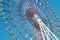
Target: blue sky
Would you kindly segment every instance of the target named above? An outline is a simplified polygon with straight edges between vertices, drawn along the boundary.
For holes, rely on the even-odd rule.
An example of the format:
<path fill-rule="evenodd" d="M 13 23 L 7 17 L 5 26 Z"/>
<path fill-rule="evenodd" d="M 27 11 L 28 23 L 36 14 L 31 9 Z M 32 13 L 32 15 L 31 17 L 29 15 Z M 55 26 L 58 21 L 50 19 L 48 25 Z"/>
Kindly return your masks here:
<path fill-rule="evenodd" d="M 0 21 L 0 40 L 11 40 L 11 37 L 9 36 L 9 32 L 8 32 L 4 29 L 7 28 L 3 25 L 5 24 L 3 20 L 1 20 Z M 47 0 L 47 1 L 55 11 L 58 17 L 60 18 L 60 0 Z M 16 11 L 14 6 L 15 4 L 14 4 L 11 6 L 15 9 L 12 10 Z M 0 17 L 0 19 L 2 19 L 2 17 Z M 7 2 L 7 1 L 6 0 L 6 2 Z M 13 4 L 13 1 L 12 2 Z M 9 8 L 8 7 L 8 9 L 9 9 Z M 15 13 L 15 12 L 14 11 L 14 13 Z M 6 36 L 7 36 L 7 37 L 6 38 Z"/>
<path fill-rule="evenodd" d="M 50 5 L 55 11 L 58 17 L 60 18 L 60 0 L 47 0 L 47 1 Z"/>

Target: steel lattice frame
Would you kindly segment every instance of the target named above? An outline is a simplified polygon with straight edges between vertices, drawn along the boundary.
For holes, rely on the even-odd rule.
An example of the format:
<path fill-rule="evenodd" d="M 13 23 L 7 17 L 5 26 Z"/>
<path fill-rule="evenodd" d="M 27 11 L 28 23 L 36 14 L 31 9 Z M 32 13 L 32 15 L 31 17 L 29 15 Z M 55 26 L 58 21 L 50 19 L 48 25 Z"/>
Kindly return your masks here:
<path fill-rule="evenodd" d="M 17 35 L 14 32 L 11 31 L 15 28 L 15 30 L 17 30 L 19 34 L 23 37 L 23 40 L 28 40 L 30 39 L 33 38 L 33 40 L 35 40 L 36 37 L 35 36 L 37 34 L 37 35 L 40 35 L 40 32 L 36 30 L 36 28 L 34 27 L 34 24 L 33 24 L 34 22 L 30 20 L 27 16 L 29 15 L 26 14 L 28 12 L 27 9 L 29 9 L 29 8 L 34 8 L 37 11 L 37 13 L 39 16 L 48 28 L 56 35 L 56 37 L 58 37 L 58 39 L 60 39 L 60 34 L 59 34 L 60 33 L 60 29 L 59 28 L 60 28 L 60 22 L 59 19 L 56 14 L 50 6 L 45 0 L 18 0 L 18 2 L 16 3 L 16 5 L 15 5 L 16 9 L 14 11 L 12 11 L 13 10 L 12 4 L 14 4 L 12 3 L 12 0 L 7 0 L 9 2 L 9 4 L 6 4 L 5 2 L 1 1 L 0 4 L 2 4 L 2 5 L 0 5 L 2 9 L 1 13 L 2 12 L 2 16 L 7 27 L 6 27 L 6 30 L 9 30 L 10 33 L 9 32 L 10 36 L 12 36 L 13 38 L 12 40 L 18 40 L 18 38 Z M 4 7 L 3 7 L 4 5 L 9 8 L 9 10 L 5 10 Z M 9 16 L 6 16 L 7 14 L 5 14 L 5 12 L 10 13 L 8 14 Z M 21 31 L 24 30 L 24 32 L 26 32 L 25 34 Z M 10 25 L 10 22 L 13 22 L 11 23 L 13 26 Z M 19 28 L 19 25 L 22 29 Z M 28 25 L 31 25 L 31 26 L 28 26 Z M 14 14 L 16 15 L 14 16 Z M 18 21 L 18 23 L 16 21 Z M 9 21 L 11 21 L 9 22 Z M 25 25 L 27 25 L 25 26 Z M 27 28 L 29 28 L 27 29 Z M 38 36 L 37 37 L 38 38 Z M 14 37 L 16 37 L 14 38 Z M 15 38 L 17 38 L 15 39 Z M 13 24 L 12 23 L 13 23 Z M 26 26 L 27 26 L 27 27 Z M 20 39 L 19 40 L 20 40 Z"/>

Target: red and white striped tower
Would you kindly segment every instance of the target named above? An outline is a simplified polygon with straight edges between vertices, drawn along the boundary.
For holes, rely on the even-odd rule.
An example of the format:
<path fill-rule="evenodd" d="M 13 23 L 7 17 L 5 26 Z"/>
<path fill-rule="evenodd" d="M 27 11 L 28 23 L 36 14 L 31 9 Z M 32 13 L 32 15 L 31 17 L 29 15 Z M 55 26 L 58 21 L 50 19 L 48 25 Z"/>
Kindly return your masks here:
<path fill-rule="evenodd" d="M 58 40 L 58 39 L 49 29 L 43 22 L 36 11 L 37 10 L 35 10 L 32 8 L 27 9 L 29 10 L 28 18 L 34 22 L 33 24 L 35 28 L 39 33 L 40 31 L 40 35 L 36 35 L 35 38 L 35 40 L 47 40 L 45 39 L 50 40 L 50 37 L 48 36 L 54 37 L 51 39 L 55 39 Z"/>
<path fill-rule="evenodd" d="M 36 11 L 37 10 L 35 10 L 32 8 L 27 9 L 29 10 L 29 19 L 34 22 L 33 24 L 35 28 L 39 33 L 40 31 L 40 36 L 36 35 L 35 40 L 44 40 L 43 35 L 41 32 L 42 32 L 42 31 L 37 21 L 36 17 L 33 17 L 37 15 L 38 15 Z"/>

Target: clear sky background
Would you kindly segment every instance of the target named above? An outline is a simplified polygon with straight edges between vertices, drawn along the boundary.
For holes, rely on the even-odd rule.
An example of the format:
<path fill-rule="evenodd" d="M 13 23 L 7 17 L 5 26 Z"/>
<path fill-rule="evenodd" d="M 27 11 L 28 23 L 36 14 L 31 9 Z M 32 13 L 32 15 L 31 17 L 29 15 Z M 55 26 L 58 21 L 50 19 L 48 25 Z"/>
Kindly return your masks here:
<path fill-rule="evenodd" d="M 7 28 L 2 25 L 4 25 L 4 21 L 2 20 L 0 20 L 0 40 L 11 40 L 11 37 L 7 34 L 10 33 L 6 31 L 5 28 Z M 47 1 L 55 11 L 58 17 L 60 18 L 60 0 L 47 0 Z M 6 2 L 7 2 L 7 1 L 6 0 Z M 1 18 L 1 17 L 0 16 L 0 18 Z"/>
<path fill-rule="evenodd" d="M 60 18 L 60 0 L 47 0 L 47 1 L 50 5 L 55 11 L 58 17 Z"/>

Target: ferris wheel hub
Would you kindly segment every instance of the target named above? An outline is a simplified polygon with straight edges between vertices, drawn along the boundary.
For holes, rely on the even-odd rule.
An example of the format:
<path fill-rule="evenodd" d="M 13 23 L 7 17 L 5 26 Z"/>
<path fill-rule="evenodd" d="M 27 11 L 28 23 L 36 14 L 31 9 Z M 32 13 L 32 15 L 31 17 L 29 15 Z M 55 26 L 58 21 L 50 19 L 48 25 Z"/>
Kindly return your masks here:
<path fill-rule="evenodd" d="M 35 10 L 32 8 L 27 9 L 29 10 L 29 14 L 28 15 L 30 16 L 28 16 L 30 20 L 34 22 L 33 24 L 35 28 L 39 31 L 40 31 L 40 28 L 38 23 L 37 22 L 37 16 L 38 18 L 36 10 Z"/>

